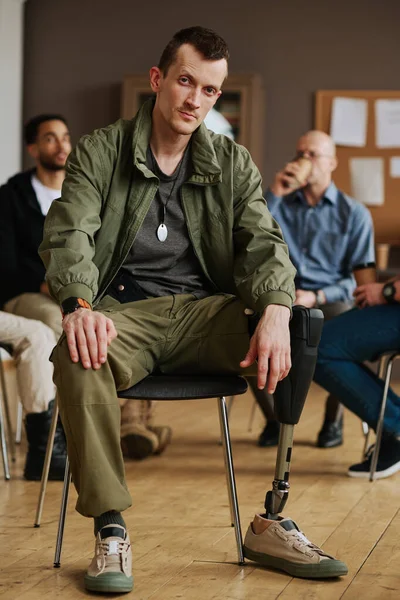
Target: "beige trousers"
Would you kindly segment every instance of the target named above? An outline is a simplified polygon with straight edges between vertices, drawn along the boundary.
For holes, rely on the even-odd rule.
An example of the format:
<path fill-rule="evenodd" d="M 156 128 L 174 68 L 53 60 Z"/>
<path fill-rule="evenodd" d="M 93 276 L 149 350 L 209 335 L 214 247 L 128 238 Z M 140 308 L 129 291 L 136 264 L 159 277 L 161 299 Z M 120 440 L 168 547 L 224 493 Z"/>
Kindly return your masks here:
<path fill-rule="evenodd" d="M 30 319 L 34 319 L 40 321 L 52 329 L 58 340 L 62 333 L 62 317 L 60 309 L 57 303 L 48 295 L 40 293 L 24 293 L 8 301 L 4 306 L 4 311 Z"/>
<path fill-rule="evenodd" d="M 51 353 L 57 341 L 54 332 L 46 325 L 38 321 L 10 314 L 0 311 L 0 341 L 13 345 L 13 357 L 16 362 L 18 393 L 26 413 L 39 413 L 46 410 L 50 401 L 55 398 L 55 387 L 52 380 L 53 366 L 49 359 Z"/>

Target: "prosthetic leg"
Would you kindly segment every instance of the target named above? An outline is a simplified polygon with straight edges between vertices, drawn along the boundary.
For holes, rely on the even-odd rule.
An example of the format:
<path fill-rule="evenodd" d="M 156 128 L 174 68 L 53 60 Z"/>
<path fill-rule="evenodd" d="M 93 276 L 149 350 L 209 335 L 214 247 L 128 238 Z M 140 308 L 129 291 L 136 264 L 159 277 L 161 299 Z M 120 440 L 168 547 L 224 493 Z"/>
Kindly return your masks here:
<path fill-rule="evenodd" d="M 280 431 L 274 480 L 272 486 L 272 490 L 267 492 L 265 501 L 266 519 L 277 520 L 285 505 L 289 494 L 289 474 L 292 451 L 294 427 L 299 421 L 313 376 L 316 363 L 318 346 L 321 336 L 324 318 L 322 312 L 318 309 L 310 309 L 296 305 L 293 309 L 293 315 L 290 325 L 292 367 L 287 377 L 278 383 L 274 396 L 275 412 L 280 425 Z"/>

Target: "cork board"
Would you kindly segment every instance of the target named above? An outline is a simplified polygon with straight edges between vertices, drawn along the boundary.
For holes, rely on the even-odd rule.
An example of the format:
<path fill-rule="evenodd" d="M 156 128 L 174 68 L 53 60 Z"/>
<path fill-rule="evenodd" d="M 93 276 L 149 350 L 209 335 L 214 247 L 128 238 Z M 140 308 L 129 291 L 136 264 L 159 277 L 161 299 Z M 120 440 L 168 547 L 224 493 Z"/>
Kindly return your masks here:
<path fill-rule="evenodd" d="M 329 134 L 330 130 L 332 102 L 335 97 L 354 98 L 366 99 L 368 103 L 368 117 L 367 138 L 365 147 L 353 147 L 337 146 L 338 167 L 334 173 L 334 180 L 337 186 L 351 196 L 351 184 L 349 158 L 382 158 L 384 162 L 384 204 L 380 206 L 368 206 L 374 222 L 376 243 L 400 244 L 400 177 L 390 177 L 390 159 L 394 156 L 400 156 L 400 148 L 377 148 L 375 141 L 375 101 L 382 99 L 400 100 L 400 91 L 325 90 L 316 92 L 315 113 L 315 128 L 323 131 Z"/>

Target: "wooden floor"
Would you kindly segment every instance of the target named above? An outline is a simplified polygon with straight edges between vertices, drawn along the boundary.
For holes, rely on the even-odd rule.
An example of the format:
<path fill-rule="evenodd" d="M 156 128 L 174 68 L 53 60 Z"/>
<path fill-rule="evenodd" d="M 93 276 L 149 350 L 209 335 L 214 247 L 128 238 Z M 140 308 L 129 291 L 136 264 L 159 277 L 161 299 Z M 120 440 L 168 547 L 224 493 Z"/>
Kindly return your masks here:
<path fill-rule="evenodd" d="M 229 512 L 221 447 L 217 443 L 219 435 L 216 400 L 159 404 L 158 421 L 172 425 L 174 433 L 173 443 L 163 457 L 154 457 L 142 463 L 126 463 L 127 478 L 135 506 L 125 513 L 133 544 L 135 588 L 126 598 L 168 600 L 221 600 L 324 599 L 400 599 L 400 476 L 372 483 L 351 479 L 346 476 L 346 467 L 359 460 L 363 444 L 359 420 L 349 414 L 345 414 L 345 444 L 339 449 L 326 450 L 314 448 L 314 441 L 322 419 L 323 391 L 313 386 L 300 424 L 296 431 L 290 495 L 285 514 L 296 520 L 309 538 L 349 565 L 349 575 L 339 580 L 318 582 L 300 580 L 247 563 L 243 568 L 235 564 L 236 552 L 233 529 L 229 525 Z M 41 529 L 32 528 L 39 486 L 36 482 L 24 482 L 21 476 L 25 449 L 21 446 L 17 463 L 12 467 L 12 481 L 0 483 L 0 595 L 1 599 L 20 600 L 78 599 L 89 597 L 83 587 L 83 574 L 93 553 L 92 522 L 81 517 L 74 511 L 75 491 L 70 499 L 61 569 L 55 570 L 52 566 L 61 489 L 61 483 L 49 483 Z M 275 449 L 259 449 L 254 443 L 263 420 L 257 411 L 253 433 L 247 431 L 252 401 L 249 395 L 236 399 L 231 416 L 231 431 L 242 522 L 244 532 L 255 512 L 261 510 L 274 473 Z"/>

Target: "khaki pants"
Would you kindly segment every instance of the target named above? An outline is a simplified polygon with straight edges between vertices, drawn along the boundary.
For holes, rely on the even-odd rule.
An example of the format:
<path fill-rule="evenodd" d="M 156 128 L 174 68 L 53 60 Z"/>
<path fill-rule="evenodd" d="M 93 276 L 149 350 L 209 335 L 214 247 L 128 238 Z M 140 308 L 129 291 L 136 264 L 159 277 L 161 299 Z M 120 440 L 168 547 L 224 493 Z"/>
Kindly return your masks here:
<path fill-rule="evenodd" d="M 49 402 L 55 398 L 55 387 L 52 380 L 53 366 L 49 359 L 51 353 L 57 341 L 54 332 L 48 327 L 39 321 L 13 315 L 0 311 L 0 340 L 13 346 L 13 357 L 16 362 L 18 393 L 26 413 L 39 413 L 47 410 Z"/>
<path fill-rule="evenodd" d="M 108 297 L 97 309 L 113 320 L 118 336 L 109 347 L 107 362 L 98 370 L 85 370 L 80 363 L 74 364 L 70 359 L 65 336 L 61 338 L 53 353 L 54 379 L 58 389 L 60 411 L 66 435 L 73 482 L 78 492 L 77 510 L 83 515 L 95 517 L 109 510 L 121 511 L 131 506 L 131 498 L 126 486 L 123 460 L 120 445 L 120 408 L 116 390 L 127 389 L 157 369 L 165 374 L 236 373 L 240 371 L 239 363 L 244 358 L 249 346 L 248 323 L 243 304 L 234 297 L 220 294 L 197 301 L 193 295 L 170 296 L 143 300 L 122 305 Z"/>
<path fill-rule="evenodd" d="M 58 339 L 62 333 L 62 317 L 60 309 L 56 302 L 48 295 L 40 293 L 24 293 L 8 301 L 4 306 L 4 311 L 30 319 L 34 319 L 42 322 L 52 329 Z"/>

